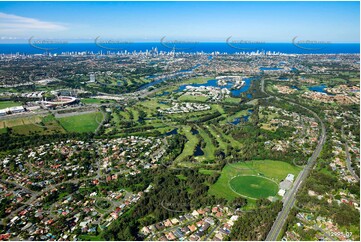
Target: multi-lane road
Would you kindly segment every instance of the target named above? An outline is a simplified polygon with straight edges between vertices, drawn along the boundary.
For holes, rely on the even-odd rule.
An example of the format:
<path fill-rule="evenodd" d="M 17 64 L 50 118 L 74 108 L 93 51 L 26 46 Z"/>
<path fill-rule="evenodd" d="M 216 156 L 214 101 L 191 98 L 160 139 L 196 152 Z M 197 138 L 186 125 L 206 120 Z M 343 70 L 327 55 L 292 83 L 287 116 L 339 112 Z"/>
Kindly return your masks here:
<path fill-rule="evenodd" d="M 287 192 L 283 200 L 283 208 L 279 213 L 273 225 L 266 238 L 266 241 L 276 241 L 281 231 L 284 226 L 290 211 L 294 205 L 296 200 L 296 195 L 298 191 L 302 184 L 308 176 L 316 162 L 317 158 L 319 155 L 326 140 L 326 130 L 324 124 L 318 115 L 314 112 L 306 107 L 288 100 L 278 97 L 274 98 L 279 99 L 286 101 L 291 104 L 302 108 L 306 110 L 314 116 L 318 121 L 321 126 L 321 132 L 316 149 L 315 150 L 304 168 L 300 173 L 296 179 L 294 183 L 292 188 Z M 270 96 L 270 97 L 274 97 L 274 96 L 267 94 L 264 89 L 264 79 L 261 82 L 261 91 Z"/>

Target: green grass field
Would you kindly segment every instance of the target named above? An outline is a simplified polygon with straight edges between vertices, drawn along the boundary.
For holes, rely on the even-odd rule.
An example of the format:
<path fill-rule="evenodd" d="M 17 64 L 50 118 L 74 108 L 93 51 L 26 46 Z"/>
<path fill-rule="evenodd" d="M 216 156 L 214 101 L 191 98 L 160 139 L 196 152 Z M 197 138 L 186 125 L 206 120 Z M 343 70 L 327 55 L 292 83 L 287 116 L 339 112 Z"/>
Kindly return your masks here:
<path fill-rule="evenodd" d="M 32 124 L 41 122 L 41 117 L 39 116 L 30 116 L 32 117 L 17 118 L 0 121 L 0 128 L 11 127 L 24 125 L 28 124 Z"/>
<path fill-rule="evenodd" d="M 99 235 L 97 236 L 93 235 L 89 235 L 83 234 L 78 237 L 81 239 L 87 241 L 104 241 L 104 239 Z"/>
<path fill-rule="evenodd" d="M 12 129 L 14 133 L 24 135 L 28 135 L 36 133 L 43 135 L 55 133 L 66 133 L 66 131 L 59 125 L 55 123 L 54 122 L 54 126 L 51 126 L 51 124 L 45 124 L 43 127 L 42 124 L 26 124 L 12 127 Z"/>
<path fill-rule="evenodd" d="M 7 101 L 0 101 L 0 109 L 3 109 L 16 106 L 21 106 L 22 103 L 21 102 Z"/>
<path fill-rule="evenodd" d="M 69 132 L 80 132 L 78 133 L 87 132 L 93 132 L 96 130 L 100 123 L 103 119 L 103 114 L 100 112 L 92 112 L 94 113 L 89 113 L 71 116 L 68 117 L 58 118 L 58 120 L 65 130 Z"/>
<path fill-rule="evenodd" d="M 230 180 L 229 183 L 231 189 L 237 193 L 241 194 L 243 196 L 250 198 L 267 198 L 267 197 L 276 195 L 276 194 L 278 190 L 278 184 L 275 182 L 266 178 L 259 176 L 237 176 Z"/>
<path fill-rule="evenodd" d="M 268 178 L 272 180 L 278 184 L 282 180 L 290 173 L 295 175 L 295 178 L 302 169 L 285 162 L 272 160 L 253 160 L 255 161 L 242 162 L 231 164 L 227 164 L 223 169 L 221 175 L 215 184 L 212 185 L 209 190 L 209 194 L 214 195 L 220 198 L 224 198 L 228 200 L 232 200 L 235 198 L 241 196 L 237 193 L 244 194 L 238 190 L 238 193 L 232 190 L 230 186 L 230 182 L 234 177 L 239 176 L 262 176 Z"/>
<path fill-rule="evenodd" d="M 214 153 L 216 148 L 213 144 L 212 142 L 212 138 L 199 126 L 197 126 L 197 131 L 198 129 L 199 134 L 203 140 L 206 144 L 205 148 L 203 149 L 205 158 L 207 162 L 212 162 L 215 158 Z"/>
<path fill-rule="evenodd" d="M 58 123 L 52 115 L 45 116 L 33 116 L 20 118 L 16 118 L 7 120 L 0 121 L 0 129 L 6 131 L 6 127 L 12 128 L 14 134 L 28 135 L 34 133 L 42 134 L 43 135 L 55 133 L 65 133 L 66 131 Z"/>
<path fill-rule="evenodd" d="M 238 149 L 242 147 L 242 146 L 241 142 L 238 141 L 234 139 L 231 135 L 227 135 L 223 132 L 222 131 L 220 128 L 214 125 L 212 125 L 213 130 L 225 140 L 227 140 L 234 148 Z"/>
<path fill-rule="evenodd" d="M 83 98 L 82 100 L 81 98 L 81 102 L 85 104 L 94 104 L 109 103 L 113 103 L 116 101 L 112 100 L 103 99 L 91 98 Z"/>
<path fill-rule="evenodd" d="M 224 101 L 225 103 L 236 104 L 240 103 L 241 99 L 241 98 L 228 97 L 224 99 Z"/>
<path fill-rule="evenodd" d="M 179 85 L 190 84 L 201 84 L 205 83 L 209 80 L 214 79 L 211 77 L 197 77 L 199 78 L 194 78 L 187 80 L 186 80 L 179 84 Z"/>
<path fill-rule="evenodd" d="M 81 98 L 81 102 L 87 104 L 100 104 L 102 101 L 103 100 L 91 98 L 83 98 L 82 100 Z"/>
<path fill-rule="evenodd" d="M 184 128 L 183 126 L 180 132 L 186 136 L 188 140 L 185 145 L 184 149 L 180 155 L 176 158 L 175 163 L 180 162 L 188 156 L 189 156 L 193 155 L 194 151 L 195 148 L 198 142 L 198 138 L 194 135 L 191 133 L 191 129 L 189 126 L 185 126 Z"/>
<path fill-rule="evenodd" d="M 220 135 L 214 130 L 212 126 L 208 125 L 206 125 L 205 128 L 207 128 L 211 134 L 213 139 L 216 139 L 218 142 L 220 148 L 224 151 L 226 151 L 227 147 L 227 143 L 222 139 L 221 135 Z"/>
<path fill-rule="evenodd" d="M 244 116 L 250 115 L 251 114 L 247 111 L 249 110 L 243 110 L 241 111 L 234 113 L 236 114 L 230 115 L 225 115 L 227 118 L 221 121 L 220 124 L 226 124 L 234 121 L 235 118 L 240 118 Z"/>
<path fill-rule="evenodd" d="M 207 101 L 210 98 L 203 96 L 197 96 L 187 95 L 183 95 L 179 97 L 178 100 L 181 101 L 190 101 L 190 102 L 194 101 L 203 102 Z"/>

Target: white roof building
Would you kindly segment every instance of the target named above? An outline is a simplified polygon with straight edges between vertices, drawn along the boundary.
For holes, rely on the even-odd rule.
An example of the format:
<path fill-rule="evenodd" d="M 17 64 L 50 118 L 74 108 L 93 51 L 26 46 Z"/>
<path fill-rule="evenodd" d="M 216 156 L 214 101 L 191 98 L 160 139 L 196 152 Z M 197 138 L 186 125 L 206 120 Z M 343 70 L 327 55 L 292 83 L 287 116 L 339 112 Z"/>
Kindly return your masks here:
<path fill-rule="evenodd" d="M 278 192 L 278 196 L 279 195 L 283 197 L 284 196 L 286 191 L 282 189 L 281 188 Z"/>
<path fill-rule="evenodd" d="M 21 106 L 14 106 L 16 107 L 11 107 L 10 106 L 9 111 L 13 113 L 24 112 L 25 111 L 23 107 Z"/>
<path fill-rule="evenodd" d="M 292 174 L 288 174 L 286 178 L 286 180 L 290 181 L 291 182 L 295 181 L 294 180 L 294 175 Z"/>
<path fill-rule="evenodd" d="M 199 214 L 195 209 L 192 213 L 193 216 L 199 216 Z"/>
<path fill-rule="evenodd" d="M 7 113 L 7 109 L 1 109 L 0 112 L 0 116 L 5 116 Z"/>

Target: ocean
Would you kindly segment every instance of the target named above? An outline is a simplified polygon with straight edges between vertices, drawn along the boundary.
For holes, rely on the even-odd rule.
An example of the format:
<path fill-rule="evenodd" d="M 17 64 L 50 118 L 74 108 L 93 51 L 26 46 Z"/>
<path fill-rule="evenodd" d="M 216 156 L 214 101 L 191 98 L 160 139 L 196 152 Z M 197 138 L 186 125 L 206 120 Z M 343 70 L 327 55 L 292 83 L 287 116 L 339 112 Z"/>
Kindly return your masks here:
<path fill-rule="evenodd" d="M 171 46 L 169 45 L 165 45 L 159 42 L 147 43 L 130 43 L 115 45 L 102 45 L 100 46 L 94 43 L 73 43 L 51 44 L 31 44 L 0 44 L 0 54 L 42 54 L 46 52 L 47 49 L 49 53 L 58 54 L 68 52 L 89 52 L 106 54 L 109 51 L 114 53 L 127 51 L 128 52 L 135 52 L 150 50 L 155 47 L 159 51 L 171 51 L 192 53 L 199 52 L 211 53 L 215 52 L 233 54 L 231 53 L 253 52 L 260 51 L 290 54 L 360 54 L 360 44 L 358 43 L 347 44 L 343 43 L 332 43 L 320 45 L 296 45 L 292 43 L 268 43 L 264 44 L 260 43 L 254 44 L 239 44 L 241 45 L 223 43 L 219 42 L 215 43 L 205 43 L 205 42 L 189 44 L 179 44 Z"/>

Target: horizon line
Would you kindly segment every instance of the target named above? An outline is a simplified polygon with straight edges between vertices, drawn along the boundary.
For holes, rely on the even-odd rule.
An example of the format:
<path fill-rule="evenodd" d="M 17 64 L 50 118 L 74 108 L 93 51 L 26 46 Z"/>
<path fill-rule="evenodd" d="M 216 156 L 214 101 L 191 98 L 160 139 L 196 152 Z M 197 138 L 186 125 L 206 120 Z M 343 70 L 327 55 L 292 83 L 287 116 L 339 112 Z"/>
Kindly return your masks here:
<path fill-rule="evenodd" d="M 254 43 L 251 42 L 253 41 L 247 41 L 244 43 L 230 43 L 238 45 L 245 44 L 259 45 L 270 44 L 295 44 L 291 41 L 292 42 L 282 42 L 284 41 L 277 42 L 279 41 L 273 42 L 268 42 L 254 41 Z M 213 43 L 222 43 L 226 44 L 229 42 L 225 41 L 190 41 L 187 43 L 188 42 L 182 43 L 183 42 L 175 43 L 176 44 L 181 45 L 192 44 Z M 332 44 L 360 44 L 361 42 L 341 42 L 323 41 L 325 42 L 320 41 L 320 43 L 306 43 L 308 42 L 298 44 L 313 44 L 317 45 Z M 124 41 L 124 43 L 117 43 L 120 44 L 130 44 L 149 43 L 153 43 L 162 44 L 162 42 L 160 41 Z M 86 41 L 84 42 L 76 42 L 56 43 L 44 43 L 47 44 L 96 44 L 95 41 Z M 2 42 L 0 39 L 0 44 L 29 44 L 29 42 Z M 65 39 L 64 39 L 60 39 L 58 40 L 69 41 Z M 106 44 L 108 43 L 103 43 Z"/>

